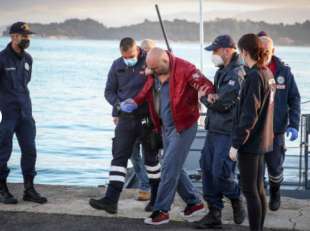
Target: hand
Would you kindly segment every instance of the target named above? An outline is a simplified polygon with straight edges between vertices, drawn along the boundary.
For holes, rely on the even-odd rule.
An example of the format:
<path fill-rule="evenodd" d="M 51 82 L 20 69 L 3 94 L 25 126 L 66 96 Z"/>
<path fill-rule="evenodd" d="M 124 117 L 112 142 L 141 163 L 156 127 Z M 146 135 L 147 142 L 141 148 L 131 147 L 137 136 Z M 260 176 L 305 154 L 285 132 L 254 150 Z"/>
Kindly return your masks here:
<path fill-rule="evenodd" d="M 229 153 L 229 158 L 233 161 L 237 161 L 238 154 L 238 150 L 233 147 L 231 147 Z"/>
<path fill-rule="evenodd" d="M 114 125 L 117 125 L 119 121 L 119 117 L 113 117 L 113 121 Z"/>
<path fill-rule="evenodd" d="M 200 89 L 198 92 L 198 98 L 200 101 L 201 97 L 205 96 L 205 91 Z"/>
<path fill-rule="evenodd" d="M 216 102 L 217 99 L 218 101 L 218 97 L 219 98 L 217 94 L 209 94 L 208 97 L 208 101 L 211 105 L 212 104 Z"/>
<path fill-rule="evenodd" d="M 206 96 L 207 94 L 207 92 L 209 88 L 209 86 L 205 85 L 203 86 L 201 86 L 198 91 L 198 95 L 199 94 L 202 96 Z M 194 87 L 198 87 L 198 83 L 197 85 L 194 85 Z"/>
<path fill-rule="evenodd" d="M 146 67 L 145 70 L 145 74 L 146 76 L 154 74 L 153 73 L 153 72 L 150 68 Z"/>
<path fill-rule="evenodd" d="M 129 113 L 133 112 L 136 108 L 137 109 L 138 106 L 133 99 L 128 99 L 120 103 L 120 107 L 121 111 Z"/>
<path fill-rule="evenodd" d="M 290 141 L 295 141 L 298 137 L 298 132 L 295 128 L 289 127 L 288 129 L 287 127 L 286 136 L 289 137 L 290 137 Z"/>

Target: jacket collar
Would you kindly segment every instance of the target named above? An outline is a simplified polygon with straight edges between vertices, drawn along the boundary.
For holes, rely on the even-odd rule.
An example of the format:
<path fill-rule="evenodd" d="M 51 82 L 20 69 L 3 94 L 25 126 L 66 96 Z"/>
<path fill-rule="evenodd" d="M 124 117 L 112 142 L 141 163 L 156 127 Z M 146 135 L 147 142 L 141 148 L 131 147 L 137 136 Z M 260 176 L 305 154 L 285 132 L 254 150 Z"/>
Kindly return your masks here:
<path fill-rule="evenodd" d="M 12 43 L 9 43 L 6 48 L 7 51 L 12 55 L 20 60 L 24 58 L 25 56 L 25 51 L 21 52 L 20 54 L 16 52 L 15 51 L 12 47 Z"/>

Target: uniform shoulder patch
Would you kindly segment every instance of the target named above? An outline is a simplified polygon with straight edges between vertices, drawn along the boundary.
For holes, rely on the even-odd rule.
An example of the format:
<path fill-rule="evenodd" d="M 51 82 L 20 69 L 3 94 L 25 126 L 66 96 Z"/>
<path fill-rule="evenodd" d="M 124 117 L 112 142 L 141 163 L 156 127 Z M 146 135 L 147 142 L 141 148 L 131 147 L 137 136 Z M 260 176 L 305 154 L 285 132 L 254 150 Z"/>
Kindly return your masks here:
<path fill-rule="evenodd" d="M 30 66 L 26 61 L 24 66 L 25 68 L 25 70 L 29 71 L 30 70 Z"/>

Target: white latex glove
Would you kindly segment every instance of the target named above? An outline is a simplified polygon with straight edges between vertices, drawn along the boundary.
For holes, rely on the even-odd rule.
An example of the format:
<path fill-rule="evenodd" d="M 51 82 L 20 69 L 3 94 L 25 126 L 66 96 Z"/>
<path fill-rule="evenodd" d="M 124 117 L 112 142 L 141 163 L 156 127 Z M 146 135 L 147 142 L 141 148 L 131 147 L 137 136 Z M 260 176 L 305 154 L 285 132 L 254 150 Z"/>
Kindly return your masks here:
<path fill-rule="evenodd" d="M 119 120 L 119 117 L 113 117 L 113 121 L 114 125 L 117 125 Z"/>
<path fill-rule="evenodd" d="M 233 161 L 237 161 L 238 154 L 238 150 L 236 148 L 232 147 L 231 146 L 229 153 L 229 158 Z"/>

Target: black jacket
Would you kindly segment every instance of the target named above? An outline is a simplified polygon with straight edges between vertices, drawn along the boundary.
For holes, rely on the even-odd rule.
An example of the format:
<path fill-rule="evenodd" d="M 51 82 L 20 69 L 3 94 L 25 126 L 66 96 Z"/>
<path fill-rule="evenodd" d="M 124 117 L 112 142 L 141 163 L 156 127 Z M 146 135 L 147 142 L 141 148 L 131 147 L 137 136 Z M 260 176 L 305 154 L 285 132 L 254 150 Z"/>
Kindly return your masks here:
<path fill-rule="evenodd" d="M 201 102 L 208 108 L 207 115 L 205 122 L 205 128 L 210 132 L 212 132 L 224 134 L 231 135 L 233 124 L 233 117 L 235 113 L 235 107 L 239 100 L 239 95 L 240 87 L 245 75 L 245 71 L 243 67 L 240 62 L 239 55 L 235 53 L 229 65 L 225 67 L 221 67 L 216 73 L 214 79 L 214 84 L 216 88 L 216 93 L 220 96 L 216 103 L 212 104 L 208 104 L 207 97 L 201 97 Z"/>
<path fill-rule="evenodd" d="M 232 146 L 237 149 L 242 153 L 263 154 L 273 150 L 273 141 L 274 133 L 273 129 L 274 107 L 275 83 L 274 78 L 271 72 L 268 68 L 264 69 L 258 69 L 257 66 L 253 66 L 247 73 L 245 77 L 245 81 L 243 83 L 240 95 L 240 101 L 237 107 L 235 119 L 236 119 L 233 131 Z"/>
<path fill-rule="evenodd" d="M 9 118 L 16 116 L 16 113 L 21 113 L 25 117 L 32 117 L 32 106 L 29 92 L 28 85 L 31 79 L 32 69 L 32 57 L 26 52 L 18 54 L 12 49 L 11 44 L 9 44 L 4 50 L 0 52 L 0 110 L 3 116 Z"/>
<path fill-rule="evenodd" d="M 119 112 L 118 107 L 119 103 L 129 98 L 135 97 L 142 89 L 146 81 L 146 78 L 144 73 L 145 65 L 146 54 L 141 48 L 139 53 L 138 61 L 136 65 L 132 67 L 128 67 L 124 62 L 123 58 L 121 57 L 115 60 L 112 65 L 108 74 L 108 78 L 106 83 L 105 92 L 105 97 L 108 102 L 113 106 L 112 116 L 116 117 L 119 116 Z M 143 103 L 134 113 L 143 114 L 147 114 L 147 105 Z"/>

